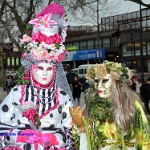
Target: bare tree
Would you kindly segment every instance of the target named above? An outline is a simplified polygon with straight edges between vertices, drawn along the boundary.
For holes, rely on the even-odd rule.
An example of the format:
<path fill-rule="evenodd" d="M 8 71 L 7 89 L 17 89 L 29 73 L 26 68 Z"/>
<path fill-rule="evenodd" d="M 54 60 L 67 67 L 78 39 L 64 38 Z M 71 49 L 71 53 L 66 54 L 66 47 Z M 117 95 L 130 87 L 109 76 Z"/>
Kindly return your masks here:
<path fill-rule="evenodd" d="M 13 43 L 19 48 L 18 39 L 18 35 L 23 35 L 26 30 L 26 25 L 29 21 L 30 19 L 34 17 L 35 13 L 38 12 L 46 6 L 52 2 L 59 3 L 64 6 L 66 12 L 69 14 L 67 18 L 73 18 L 69 16 L 73 16 L 77 23 L 78 22 L 82 20 L 82 24 L 84 22 L 90 22 L 92 23 L 97 22 L 96 13 L 97 3 L 95 2 L 99 1 L 99 7 L 101 6 L 104 9 L 99 8 L 100 12 L 101 11 L 106 14 L 106 12 L 112 10 L 112 8 L 108 7 L 108 1 L 112 1 L 110 0 L 61 0 L 46 0 L 48 1 L 42 0 L 25 0 L 27 1 L 21 0 L 0 0 L 0 42 L 2 43 L 8 39 Z M 80 15 L 83 18 L 79 19 Z M 104 6 L 107 6 L 105 10 Z"/>
<path fill-rule="evenodd" d="M 3 43 L 11 41 L 13 43 L 19 48 L 20 48 L 18 42 L 18 36 L 23 35 L 26 30 L 26 25 L 34 16 L 36 12 L 38 12 L 46 6 L 52 2 L 59 3 L 68 8 L 72 8 L 72 4 L 71 0 L 50 0 L 46 1 L 42 0 L 25 0 L 27 1 L 21 0 L 0 0 L 0 39 L 0 43 Z M 77 2 L 78 5 L 81 5 L 81 0 L 78 1 L 80 2 Z"/>
<path fill-rule="evenodd" d="M 70 15 L 74 17 L 70 17 L 70 21 L 74 21 L 78 23 L 79 24 L 84 24 L 97 25 L 97 12 L 98 10 L 99 18 L 99 24 L 100 22 L 102 17 L 104 17 L 116 14 L 118 11 L 117 7 L 118 7 L 121 2 L 122 1 L 116 0 L 117 1 L 111 0 L 80 0 L 80 2 L 73 2 L 73 4 L 68 6 L 68 11 L 72 14 Z"/>
<path fill-rule="evenodd" d="M 33 16 L 34 16 L 37 9 L 41 9 L 41 7 L 43 4 L 44 3 L 40 0 L 25 0 L 27 1 L 19 0 L 0 0 L 0 24 L 1 28 L 0 31 L 1 35 L 1 39 L 0 39 L 2 43 L 5 42 L 8 38 L 8 36 L 12 43 L 14 43 L 19 49 L 18 40 L 18 36 L 24 34 L 24 33 L 26 29 L 26 25 Z"/>

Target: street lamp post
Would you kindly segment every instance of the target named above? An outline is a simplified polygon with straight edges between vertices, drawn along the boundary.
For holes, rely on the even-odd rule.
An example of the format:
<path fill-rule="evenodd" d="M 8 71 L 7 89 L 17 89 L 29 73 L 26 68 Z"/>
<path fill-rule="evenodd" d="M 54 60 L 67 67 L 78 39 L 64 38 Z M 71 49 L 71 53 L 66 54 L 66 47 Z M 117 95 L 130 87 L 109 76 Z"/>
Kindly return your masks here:
<path fill-rule="evenodd" d="M 100 28 L 99 17 L 100 19 L 99 14 L 99 0 L 97 0 L 97 44 L 99 57 L 99 63 L 101 63 L 101 57 L 100 44 L 101 44 L 100 41 L 101 37 L 100 39 Z"/>
<path fill-rule="evenodd" d="M 144 65 L 143 50 L 143 36 L 142 21 L 142 8 L 141 7 L 142 5 L 150 8 L 150 4 L 146 4 L 141 1 L 143 0 L 124 0 L 126 1 L 130 1 L 136 3 L 140 5 L 140 46 L 141 60 L 141 71 L 142 75 L 141 73 L 141 78 L 142 84 L 144 81 Z"/>
<path fill-rule="evenodd" d="M 142 80 L 141 80 L 143 84 L 144 80 L 144 64 L 143 51 L 143 31 L 142 27 L 143 29 L 142 24 L 142 14 L 141 3 L 140 6 L 140 31 L 141 29 L 140 34 L 140 46 L 141 60 L 141 74 L 142 72 L 141 77 Z"/>

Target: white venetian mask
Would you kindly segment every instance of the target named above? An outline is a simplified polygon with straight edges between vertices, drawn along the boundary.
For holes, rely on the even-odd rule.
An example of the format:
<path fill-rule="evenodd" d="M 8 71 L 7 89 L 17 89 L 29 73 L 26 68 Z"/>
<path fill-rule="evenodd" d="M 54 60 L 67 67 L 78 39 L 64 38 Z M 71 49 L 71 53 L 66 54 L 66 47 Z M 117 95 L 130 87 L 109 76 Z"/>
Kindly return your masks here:
<path fill-rule="evenodd" d="M 46 85 L 52 82 L 54 76 L 54 72 L 53 65 L 50 64 L 45 62 L 40 62 L 39 64 L 35 65 L 33 65 L 32 70 L 33 79 L 38 83 L 42 85 Z"/>
<path fill-rule="evenodd" d="M 113 79 L 111 75 L 110 74 L 106 74 L 104 77 L 99 79 L 97 84 L 97 88 L 99 95 L 99 97 L 104 98 L 109 98 L 112 94 L 111 87 L 113 83 Z"/>

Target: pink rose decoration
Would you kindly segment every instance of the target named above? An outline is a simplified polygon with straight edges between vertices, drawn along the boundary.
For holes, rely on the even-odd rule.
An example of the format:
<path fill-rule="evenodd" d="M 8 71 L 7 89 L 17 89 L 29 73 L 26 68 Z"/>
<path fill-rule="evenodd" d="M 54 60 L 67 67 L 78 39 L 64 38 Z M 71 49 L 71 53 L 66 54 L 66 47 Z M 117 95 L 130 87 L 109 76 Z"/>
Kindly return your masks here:
<path fill-rule="evenodd" d="M 29 118 L 27 119 L 30 121 L 32 121 L 35 126 L 37 126 L 35 121 L 34 118 L 34 117 L 37 113 L 38 112 L 34 109 L 32 108 L 30 109 L 29 109 L 24 112 L 23 113 L 23 117 Z"/>
<path fill-rule="evenodd" d="M 64 58 L 64 54 L 63 53 L 59 55 L 58 58 L 58 62 L 61 62 Z"/>
<path fill-rule="evenodd" d="M 43 34 L 39 31 L 36 33 L 32 34 L 32 40 L 36 42 L 41 42 L 39 43 L 44 42 L 49 45 L 55 43 L 60 44 L 61 39 L 60 35 L 56 34 L 55 34 L 52 36 L 47 37 L 47 36 Z"/>
<path fill-rule="evenodd" d="M 26 55 L 28 54 L 24 53 L 22 54 L 22 58 L 26 57 Z"/>
<path fill-rule="evenodd" d="M 53 39 L 53 35 L 52 37 L 48 37 L 44 39 L 44 42 L 49 45 L 54 43 Z"/>
<path fill-rule="evenodd" d="M 54 34 L 56 35 L 53 35 L 54 39 L 54 43 L 60 44 L 61 38 L 58 34 Z"/>
<path fill-rule="evenodd" d="M 24 80 L 29 81 L 30 79 L 30 77 L 25 77 L 27 76 L 23 77 Z"/>
<path fill-rule="evenodd" d="M 24 77 L 24 80 L 30 80 L 30 72 L 28 71 Z"/>

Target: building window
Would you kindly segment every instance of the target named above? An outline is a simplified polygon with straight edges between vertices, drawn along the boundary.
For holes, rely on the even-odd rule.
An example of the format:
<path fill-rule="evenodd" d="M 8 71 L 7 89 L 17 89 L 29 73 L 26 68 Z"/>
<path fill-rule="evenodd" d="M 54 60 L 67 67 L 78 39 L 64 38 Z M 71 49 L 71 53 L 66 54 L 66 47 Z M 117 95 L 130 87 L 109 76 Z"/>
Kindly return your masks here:
<path fill-rule="evenodd" d="M 122 47 L 123 51 L 122 55 L 123 57 L 134 56 L 134 43 L 126 43 L 128 44 L 124 44 Z"/>
<path fill-rule="evenodd" d="M 80 49 L 83 50 L 87 49 L 86 42 L 87 41 L 81 41 L 80 44 Z"/>
<path fill-rule="evenodd" d="M 103 47 L 105 48 L 106 47 L 110 47 L 110 38 L 104 38 L 106 39 L 102 39 L 103 43 Z"/>
<path fill-rule="evenodd" d="M 135 45 L 135 56 L 140 56 L 141 54 L 141 44 L 138 42 L 136 42 Z M 143 55 L 146 55 L 146 42 L 143 42 Z"/>
<path fill-rule="evenodd" d="M 149 56 L 150 54 L 150 42 L 147 42 L 147 52 Z"/>
<path fill-rule="evenodd" d="M 94 47 L 94 40 L 88 40 L 87 43 L 87 49 L 93 49 Z"/>
<path fill-rule="evenodd" d="M 15 60 L 13 56 L 11 60 L 12 66 L 16 65 L 15 64 Z"/>
<path fill-rule="evenodd" d="M 143 42 L 143 55 L 147 55 L 146 50 L 147 50 L 147 46 L 146 42 Z"/>
<path fill-rule="evenodd" d="M 74 46 L 78 47 L 79 50 L 80 48 L 79 42 L 74 42 L 73 45 Z"/>
<path fill-rule="evenodd" d="M 96 38 L 95 43 L 95 48 L 98 48 L 98 40 Z M 100 48 L 101 46 L 102 48 L 101 39 L 99 39 L 100 44 Z"/>
<path fill-rule="evenodd" d="M 10 66 L 10 58 L 8 56 L 7 61 L 7 66 Z"/>
<path fill-rule="evenodd" d="M 16 60 L 16 64 L 18 67 L 19 63 L 19 58 L 17 56 Z"/>

